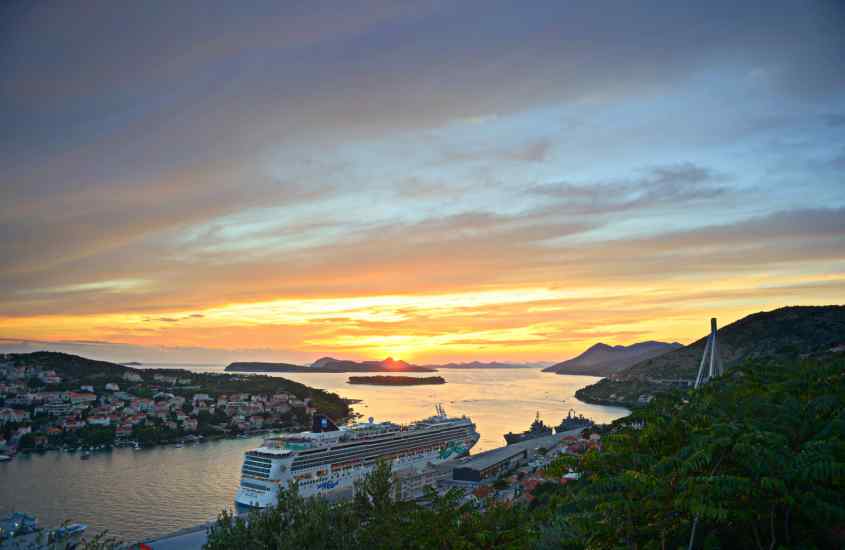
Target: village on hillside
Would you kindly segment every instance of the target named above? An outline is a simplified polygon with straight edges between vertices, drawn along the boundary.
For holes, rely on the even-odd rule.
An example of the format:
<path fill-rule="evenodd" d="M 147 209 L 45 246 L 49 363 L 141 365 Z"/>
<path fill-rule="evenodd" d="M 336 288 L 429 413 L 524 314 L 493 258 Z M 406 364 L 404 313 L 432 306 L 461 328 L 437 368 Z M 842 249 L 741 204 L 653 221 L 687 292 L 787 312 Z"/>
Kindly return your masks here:
<path fill-rule="evenodd" d="M 0 453 L 7 458 L 21 451 L 60 449 L 68 450 L 105 448 L 111 446 L 145 446 L 230 436 L 277 428 L 299 427 L 314 410 L 311 399 L 283 391 L 271 393 L 213 393 L 203 381 L 208 375 L 196 376 L 186 370 L 174 374 L 150 373 L 135 369 L 126 369 L 101 378 L 96 383 L 82 383 L 53 369 L 35 365 L 16 365 L 11 355 L 0 355 Z"/>

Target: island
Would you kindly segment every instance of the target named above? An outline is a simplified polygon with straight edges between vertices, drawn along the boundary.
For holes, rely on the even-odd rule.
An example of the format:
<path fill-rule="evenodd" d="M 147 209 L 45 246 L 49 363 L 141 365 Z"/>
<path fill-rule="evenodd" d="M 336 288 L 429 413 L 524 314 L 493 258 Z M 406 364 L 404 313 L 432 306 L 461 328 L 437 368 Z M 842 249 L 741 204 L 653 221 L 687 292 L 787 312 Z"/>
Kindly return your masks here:
<path fill-rule="evenodd" d="M 225 372 L 262 373 L 275 373 L 316 372 L 310 368 L 312 367 L 283 363 L 251 362 L 235 362 L 230 364 L 225 368 Z"/>
<path fill-rule="evenodd" d="M 356 361 L 324 357 L 307 366 L 284 363 L 252 362 L 233 362 L 225 368 L 225 372 L 247 372 L 252 373 L 256 372 L 273 373 L 334 373 L 357 372 L 435 372 L 435 369 L 423 366 L 414 365 L 389 357 L 381 361 Z"/>
<path fill-rule="evenodd" d="M 353 376 L 348 379 L 349 384 L 379 385 L 392 386 L 432 385 L 445 384 L 446 380 L 442 376 L 422 377 L 390 376 Z"/>

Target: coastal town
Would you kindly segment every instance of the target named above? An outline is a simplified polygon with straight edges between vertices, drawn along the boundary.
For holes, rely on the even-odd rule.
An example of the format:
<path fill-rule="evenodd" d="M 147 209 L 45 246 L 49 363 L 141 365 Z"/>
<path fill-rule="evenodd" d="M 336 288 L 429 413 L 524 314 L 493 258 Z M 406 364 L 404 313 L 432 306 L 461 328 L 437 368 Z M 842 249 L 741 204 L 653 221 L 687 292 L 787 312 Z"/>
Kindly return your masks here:
<path fill-rule="evenodd" d="M 208 380 L 226 377 L 227 386 L 272 388 L 272 381 L 261 384 L 228 375 L 198 375 L 185 371 L 161 372 L 127 368 L 104 370 L 87 377 L 79 377 L 63 373 L 54 356 L 40 364 L 38 360 L 20 365 L 13 355 L 0 355 L 0 460 L 8 460 L 19 452 L 59 450 L 84 452 L 118 446 L 146 446 L 170 443 L 174 444 L 255 433 L 265 430 L 300 427 L 316 409 L 311 397 L 283 390 L 222 393 L 209 389 L 221 384 L 210 384 Z M 290 382 L 279 379 L 278 385 Z"/>

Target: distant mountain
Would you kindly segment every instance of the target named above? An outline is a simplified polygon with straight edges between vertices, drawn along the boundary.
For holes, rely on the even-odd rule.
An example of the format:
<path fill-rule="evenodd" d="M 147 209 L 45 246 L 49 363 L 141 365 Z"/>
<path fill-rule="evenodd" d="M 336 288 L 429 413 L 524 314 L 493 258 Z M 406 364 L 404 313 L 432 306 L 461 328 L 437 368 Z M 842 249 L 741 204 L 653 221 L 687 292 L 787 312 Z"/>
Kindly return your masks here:
<path fill-rule="evenodd" d="M 667 343 L 655 341 L 647 341 L 626 346 L 620 345 L 612 346 L 602 343 L 597 343 L 576 357 L 551 366 L 542 371 L 560 374 L 599 376 L 609 376 L 637 363 L 683 347 L 679 342 Z"/>
<path fill-rule="evenodd" d="M 546 363 L 517 363 L 491 362 L 485 362 L 474 361 L 470 362 L 458 363 L 453 362 L 445 364 L 435 364 L 425 365 L 425 367 L 435 369 L 491 369 L 504 368 L 508 369 L 517 368 L 540 368 L 548 364 Z"/>
<path fill-rule="evenodd" d="M 788 307 L 753 314 L 719 329 L 717 335 L 718 349 L 726 369 L 747 360 L 783 360 L 841 351 L 845 342 L 845 306 Z M 706 342 L 706 336 L 687 346 L 637 363 L 597 383 L 577 391 L 575 396 L 585 401 L 603 404 L 637 405 L 639 396 L 679 386 L 679 381 L 694 381 Z M 706 326 L 706 319 L 702 319 L 702 325 Z"/>
<path fill-rule="evenodd" d="M 304 366 L 281 363 L 249 362 L 236 362 L 227 366 L 225 370 L 229 372 L 305 372 L 309 373 L 324 372 L 342 373 L 347 372 L 434 372 L 436 369 L 409 364 L 400 360 L 394 360 L 391 356 L 381 361 L 368 361 L 358 362 L 350 360 L 344 360 L 327 357 L 322 357 L 309 366 Z"/>

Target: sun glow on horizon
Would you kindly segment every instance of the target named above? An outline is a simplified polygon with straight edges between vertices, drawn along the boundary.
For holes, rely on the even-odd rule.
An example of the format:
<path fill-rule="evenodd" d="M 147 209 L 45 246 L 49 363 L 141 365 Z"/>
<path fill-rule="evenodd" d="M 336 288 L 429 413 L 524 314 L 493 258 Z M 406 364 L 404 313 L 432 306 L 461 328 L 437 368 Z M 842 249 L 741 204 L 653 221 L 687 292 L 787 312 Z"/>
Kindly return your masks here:
<path fill-rule="evenodd" d="M 389 356 L 416 363 L 479 360 L 558 361 L 577 354 L 592 343 L 627 344 L 644 340 L 680 341 L 687 343 L 705 334 L 707 319 L 715 312 L 713 298 L 701 293 L 697 285 L 679 282 L 672 286 L 632 285 L 607 289 L 587 286 L 565 290 L 545 287 L 499 288 L 436 294 L 400 294 L 298 299 L 292 298 L 145 314 L 135 313 L 0 318 L 5 333 L 16 338 L 46 341 L 102 341 L 163 348 L 184 348 L 261 350 L 281 360 L 296 356 L 304 363 L 325 355 L 361 360 L 381 360 Z M 720 293 L 718 316 L 722 325 L 758 310 L 784 305 L 767 301 L 767 289 L 792 282 L 803 284 L 805 277 L 760 277 L 754 280 L 762 295 L 748 294 L 746 278 L 720 282 L 711 289 Z M 816 296 L 832 295 L 842 277 L 827 277 L 835 286 L 815 289 Z M 812 304 L 826 301 L 805 293 L 791 304 Z M 727 305 L 730 294 L 737 294 L 736 304 Z"/>
<path fill-rule="evenodd" d="M 0 59 L 6 77 L 0 91 L 0 117 L 12 129 L 0 150 L 0 291 L 0 351 L 65 345 L 114 355 L 247 358 L 306 363 L 323 356 L 378 361 L 391 354 L 416 363 L 460 361 L 559 362 L 595 343 L 628 344 L 648 340 L 689 342 L 706 334 L 711 316 L 723 324 L 755 312 L 786 306 L 840 303 L 845 295 L 845 93 L 839 6 L 813 10 L 791 1 L 765 11 L 747 3 L 666 3 L 658 9 L 642 9 L 636 2 L 618 3 L 611 18 L 604 9 L 572 9 L 566 2 L 428 3 L 324 6 L 286 2 L 229 3 L 217 10 L 199 10 L 170 1 L 133 12 L 131 30 L 120 24 L 125 11 L 110 1 L 97 10 L 78 10 L 63 2 L 29 2 L 10 8 Z"/>

